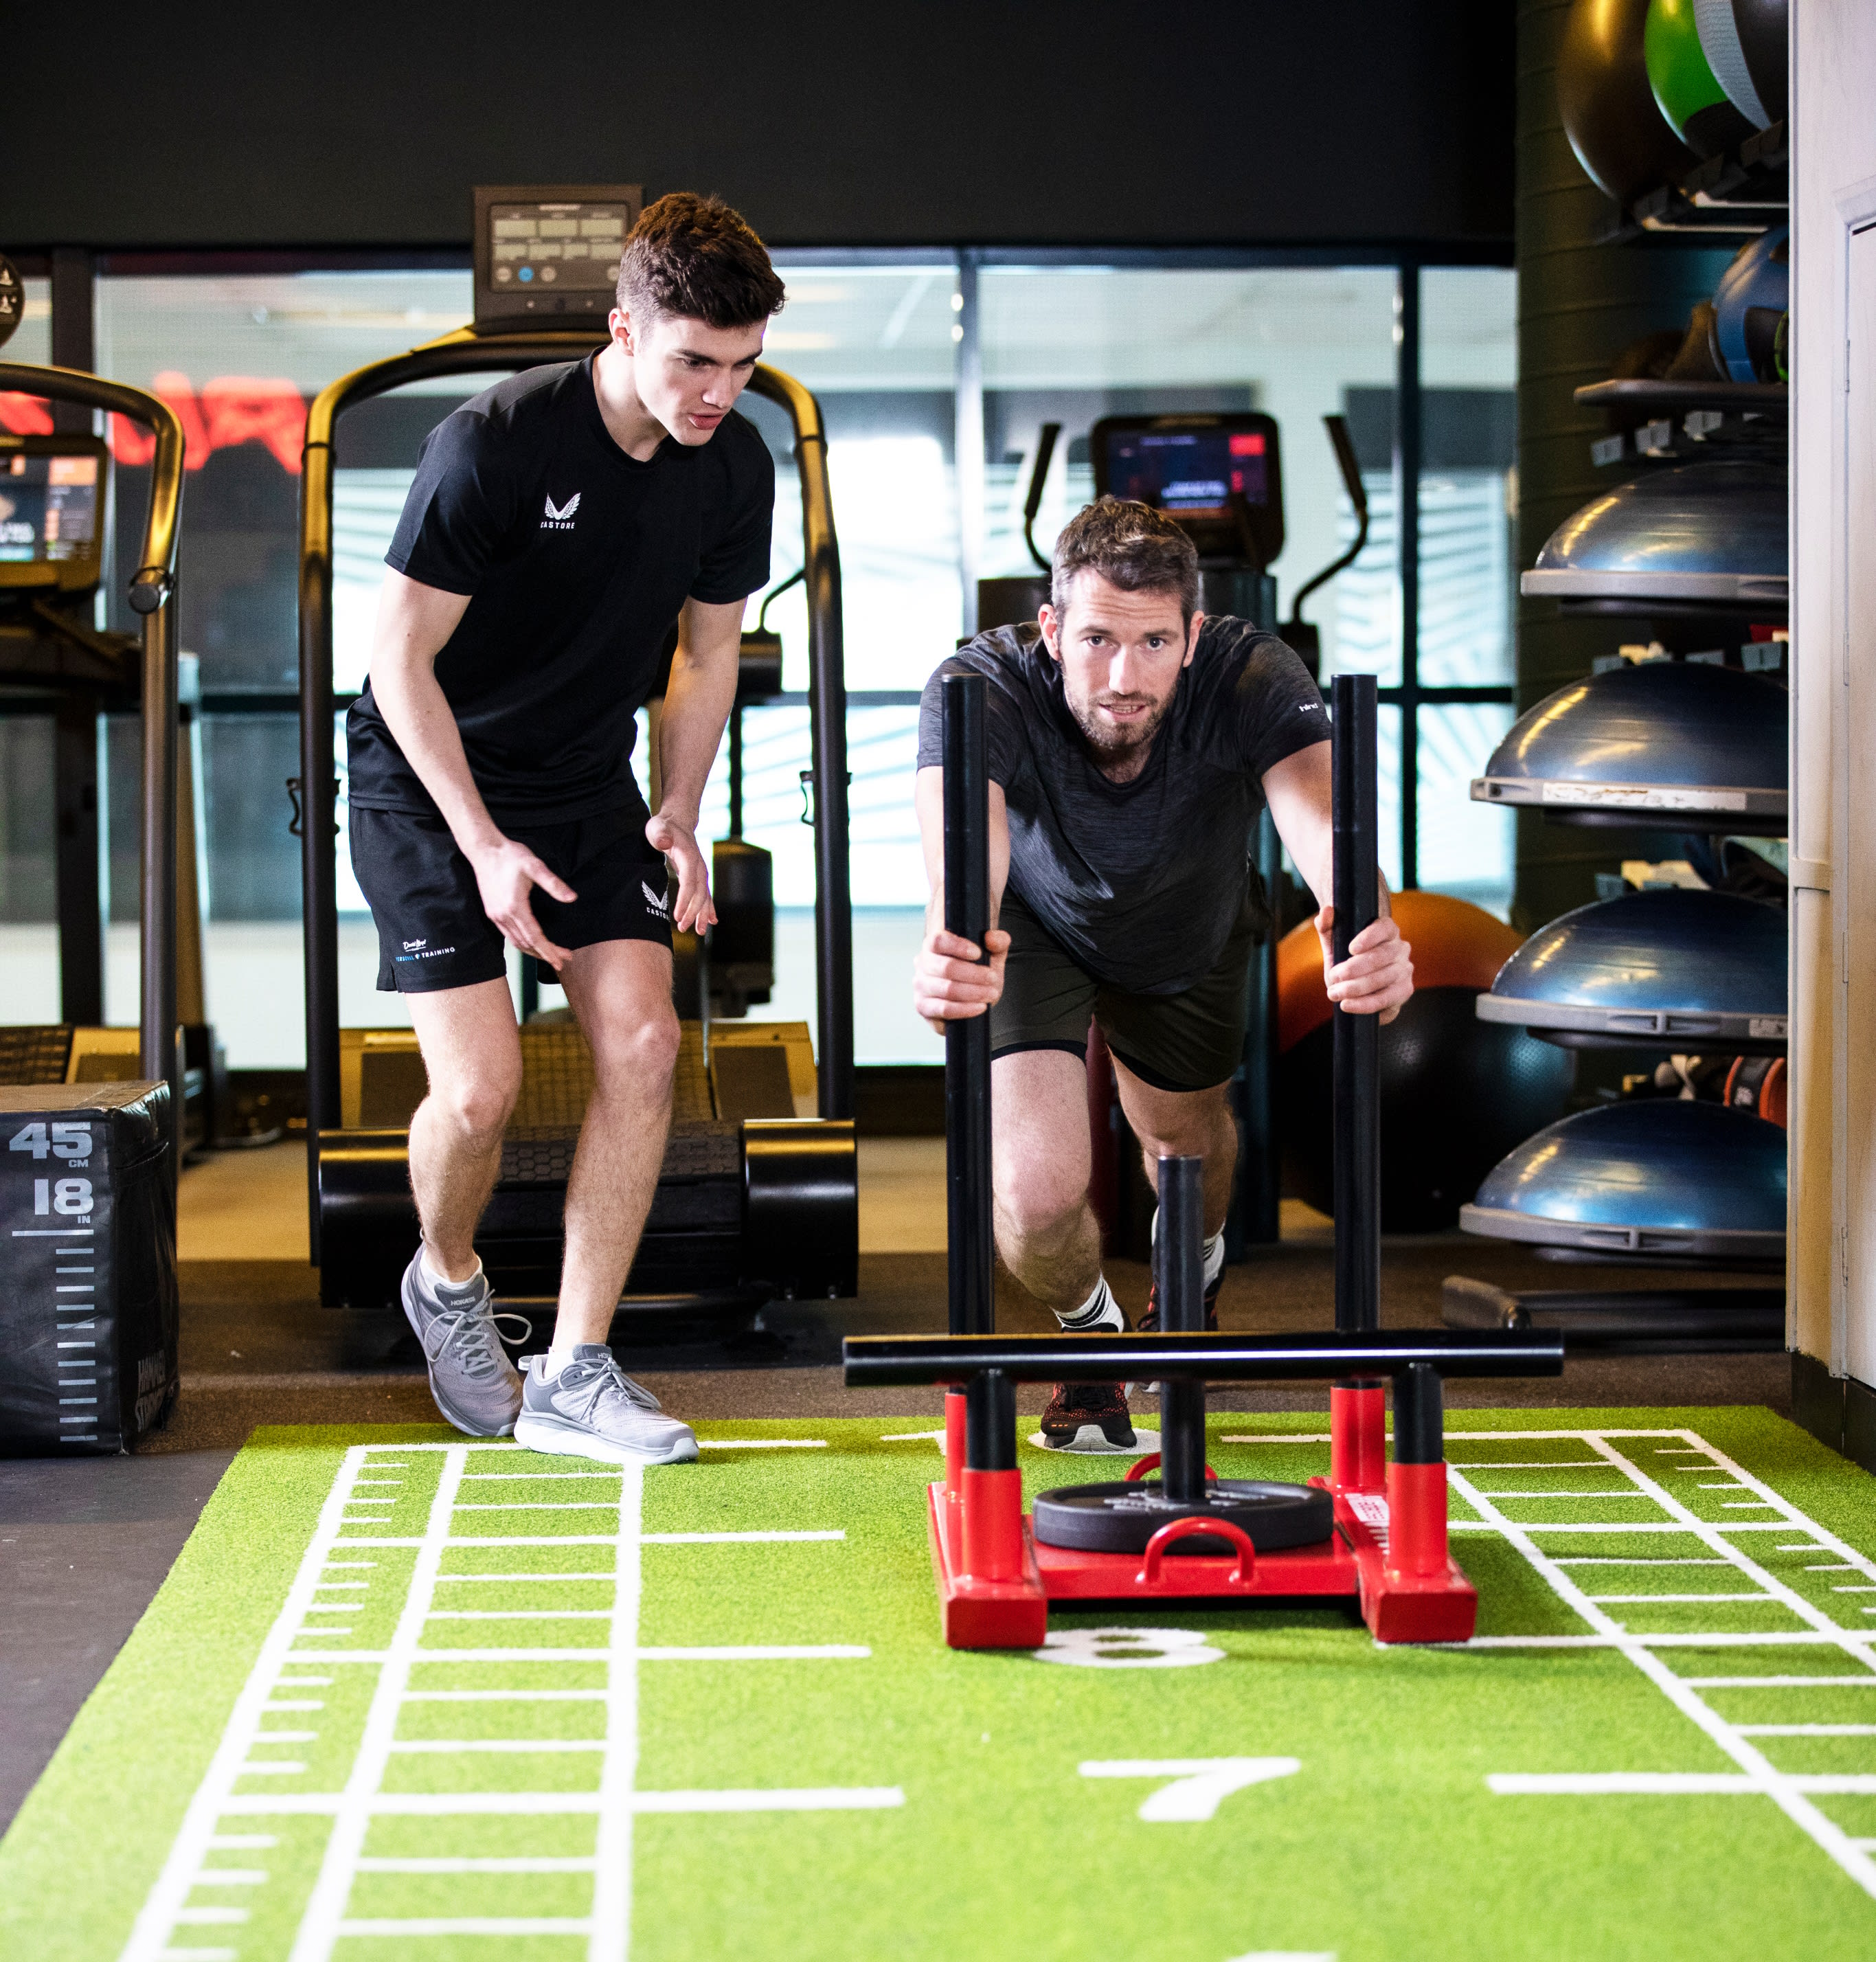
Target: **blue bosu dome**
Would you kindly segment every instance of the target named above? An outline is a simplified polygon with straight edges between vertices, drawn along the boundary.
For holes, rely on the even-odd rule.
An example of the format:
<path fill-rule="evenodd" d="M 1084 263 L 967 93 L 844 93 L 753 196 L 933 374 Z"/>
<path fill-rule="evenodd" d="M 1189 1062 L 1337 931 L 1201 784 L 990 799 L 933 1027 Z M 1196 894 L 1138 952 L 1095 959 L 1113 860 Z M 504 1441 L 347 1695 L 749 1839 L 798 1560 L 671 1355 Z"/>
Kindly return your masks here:
<path fill-rule="evenodd" d="M 1619 665 L 1559 690 L 1522 716 L 1499 744 L 1470 791 L 1475 800 L 1541 807 L 1551 816 L 1574 823 L 1638 824 L 1673 829 L 1784 835 L 1788 806 L 1788 691 L 1769 676 L 1703 663 L 1661 660 Z"/>
<path fill-rule="evenodd" d="M 1782 1259 L 1785 1245 L 1787 1136 L 1783 1130 L 1752 1114 L 1712 1103 L 1645 1098 L 1601 1106 L 1566 1117 L 1527 1139 L 1493 1168 L 1459 1218 L 1462 1229 L 1484 1235 L 1582 1250 L 1650 1256 Z"/>
<path fill-rule="evenodd" d="M 1737 607 L 1758 604 L 1782 609 L 1788 600 L 1786 473 L 1780 465 L 1763 460 L 1708 460 L 1646 471 L 1600 496 L 1575 513 L 1554 532 L 1520 582 L 1523 593 L 1568 600 L 1694 602 Z"/>
<path fill-rule="evenodd" d="M 1637 892 L 1573 909 L 1533 935 L 1508 959 L 1476 1006 L 1481 1020 L 1516 1024 L 1571 1046 L 1702 1049 L 1709 1053 L 1782 1053 L 1787 1037 L 1787 923 L 1782 909 L 1728 893 L 1665 890 Z"/>

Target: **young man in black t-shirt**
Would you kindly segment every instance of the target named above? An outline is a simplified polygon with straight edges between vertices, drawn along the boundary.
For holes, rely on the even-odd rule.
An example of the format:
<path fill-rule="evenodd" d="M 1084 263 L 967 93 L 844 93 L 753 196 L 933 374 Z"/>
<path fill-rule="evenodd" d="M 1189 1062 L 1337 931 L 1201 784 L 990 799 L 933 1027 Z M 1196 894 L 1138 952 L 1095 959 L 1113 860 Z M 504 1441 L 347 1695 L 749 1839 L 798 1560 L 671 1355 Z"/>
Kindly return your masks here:
<path fill-rule="evenodd" d="M 695 1436 L 618 1369 L 606 1340 L 661 1169 L 680 1029 L 672 1005 L 671 925 L 703 931 L 715 918 L 695 830 L 702 792 L 734 696 L 744 599 L 768 579 L 774 469 L 760 436 L 733 411 L 785 291 L 756 235 L 720 202 L 677 193 L 647 207 L 625 244 L 609 343 L 587 360 L 529 369 L 465 404 L 431 432 L 388 554 L 367 685 L 347 721 L 353 861 L 381 937 L 380 988 L 406 995 L 430 1084 L 410 1129 L 410 1168 L 423 1238 L 402 1282 L 403 1308 L 424 1346 L 437 1404 L 459 1429 L 612 1462 L 694 1460 Z M 564 1270 L 552 1347 L 519 1376 L 501 1348 L 472 1235 L 499 1170 L 502 1135 L 520 1087 L 520 1052 L 503 941 L 556 969 L 591 1049 L 596 1078 L 567 1190 Z M 673 623 L 679 631 L 659 733 L 660 807 L 648 812 L 630 768 L 635 715 L 656 683 Z"/>
<path fill-rule="evenodd" d="M 1058 538 L 1040 626 L 983 633 L 940 666 L 922 704 L 917 802 L 932 897 L 913 981 L 916 1006 L 933 1025 L 989 1011 L 992 1022 L 995 1230 L 999 1252 L 1018 1280 L 1074 1333 L 1123 1331 L 1127 1325 L 1101 1273 L 1098 1229 L 1087 1200 L 1091 1162 L 1084 1058 L 1091 1021 L 1099 1023 L 1111 1053 L 1123 1109 L 1142 1145 L 1149 1180 L 1162 1154 L 1203 1158 L 1206 1321 L 1215 1328 L 1237 1136 L 1226 1094 L 1245 1042 L 1248 964 L 1266 921 L 1250 874 L 1249 847 L 1264 804 L 1312 893 L 1332 890 L 1328 721 L 1317 687 L 1281 640 L 1235 619 L 1207 620 L 1196 611 L 1197 559 L 1187 535 L 1146 505 L 1106 498 L 1082 511 Z M 984 966 L 973 944 L 943 931 L 941 676 L 964 670 L 987 676 L 992 917 Z M 1357 939 L 1346 961 L 1332 963 L 1331 907 L 1318 912 L 1329 996 L 1347 1010 L 1392 1018 L 1412 991 L 1411 951 L 1386 909 Z M 1059 1449 L 1104 1452 L 1135 1447 L 1123 1386 L 1109 1382 L 1059 1384 L 1041 1422 L 1045 1442 Z M 1142 1327 L 1158 1327 L 1158 1305 L 1150 1300 Z"/>

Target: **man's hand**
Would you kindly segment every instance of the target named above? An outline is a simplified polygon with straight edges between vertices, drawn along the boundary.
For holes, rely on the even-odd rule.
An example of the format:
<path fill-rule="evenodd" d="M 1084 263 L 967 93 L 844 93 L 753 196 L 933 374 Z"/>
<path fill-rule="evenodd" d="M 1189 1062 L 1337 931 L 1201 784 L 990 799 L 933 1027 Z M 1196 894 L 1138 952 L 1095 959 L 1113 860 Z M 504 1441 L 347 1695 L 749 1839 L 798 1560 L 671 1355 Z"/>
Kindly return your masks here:
<path fill-rule="evenodd" d="M 1325 905 L 1316 915 L 1315 922 L 1323 950 L 1326 989 L 1331 1002 L 1350 1013 L 1379 1014 L 1382 1024 L 1392 1021 L 1413 992 L 1413 969 L 1409 944 L 1402 938 L 1398 923 L 1390 916 L 1380 916 L 1353 938 L 1347 960 L 1333 964 L 1334 908 Z"/>
<path fill-rule="evenodd" d="M 694 931 L 701 937 L 717 919 L 710 892 L 708 868 L 695 839 L 694 829 L 661 811 L 650 820 L 646 828 L 647 841 L 666 856 L 678 877 L 678 893 L 672 912 L 672 924 L 677 931 Z"/>
<path fill-rule="evenodd" d="M 949 1021 L 983 1015 L 1001 997 L 1010 935 L 994 928 L 986 933 L 984 945 L 990 957 L 988 964 L 980 962 L 978 945 L 964 938 L 941 930 L 928 932 L 914 962 L 913 986 L 915 1009 L 938 1034 L 943 1034 Z"/>
<path fill-rule="evenodd" d="M 548 940 L 535 919 L 529 896 L 535 885 L 563 903 L 574 901 L 577 894 L 534 854 L 519 842 L 503 838 L 471 856 L 484 912 L 513 944 L 558 970 L 571 958 L 568 951 Z"/>

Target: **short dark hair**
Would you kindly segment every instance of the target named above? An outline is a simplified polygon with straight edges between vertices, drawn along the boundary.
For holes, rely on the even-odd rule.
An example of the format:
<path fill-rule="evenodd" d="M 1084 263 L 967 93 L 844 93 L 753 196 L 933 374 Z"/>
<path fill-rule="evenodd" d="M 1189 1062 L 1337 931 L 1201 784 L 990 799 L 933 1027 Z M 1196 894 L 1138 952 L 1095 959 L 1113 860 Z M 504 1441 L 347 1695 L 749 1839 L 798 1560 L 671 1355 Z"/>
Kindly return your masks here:
<path fill-rule="evenodd" d="M 728 328 L 754 324 L 781 310 L 786 292 L 759 238 L 740 215 L 718 198 L 680 192 L 667 194 L 645 208 L 628 236 L 619 269 L 616 304 L 636 317 L 650 314 L 701 319 L 712 328 Z"/>
<path fill-rule="evenodd" d="M 1083 508 L 1058 535 L 1052 556 L 1050 602 L 1058 615 L 1066 611 L 1072 579 L 1082 570 L 1094 571 L 1123 591 L 1172 591 L 1178 596 L 1183 617 L 1188 625 L 1197 607 L 1198 596 L 1197 554 L 1192 540 L 1184 529 L 1149 505 L 1107 496 Z"/>

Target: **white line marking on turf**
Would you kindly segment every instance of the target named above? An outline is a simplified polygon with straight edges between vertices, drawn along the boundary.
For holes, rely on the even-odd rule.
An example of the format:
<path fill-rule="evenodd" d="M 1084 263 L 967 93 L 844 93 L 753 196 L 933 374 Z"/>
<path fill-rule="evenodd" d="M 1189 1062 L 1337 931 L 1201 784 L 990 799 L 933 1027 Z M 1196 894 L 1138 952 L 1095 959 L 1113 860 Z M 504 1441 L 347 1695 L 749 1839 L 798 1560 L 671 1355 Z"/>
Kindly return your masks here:
<path fill-rule="evenodd" d="M 753 1644 L 693 1647 L 649 1647 L 637 1650 L 638 1660 L 667 1661 L 719 1661 L 865 1659 L 872 1653 L 867 1647 L 842 1644 L 816 1645 Z M 577 1662 L 604 1659 L 609 1649 L 589 1646 L 423 1647 L 415 1650 L 414 1660 L 425 1663 Z M 382 1663 L 388 1658 L 389 1650 L 324 1653 L 295 1650 L 296 1657 L 334 1662 Z"/>
<path fill-rule="evenodd" d="M 1706 1601 L 1731 1602 L 1769 1600 L 1773 1598 L 1758 1590 L 1750 1592 L 1631 1593 L 1590 1595 L 1585 1597 L 1600 1603 L 1628 1604 L 1664 1603 L 1682 1603 Z"/>
<path fill-rule="evenodd" d="M 643 1544 L 662 1545 L 726 1543 L 845 1542 L 845 1529 L 669 1532 L 642 1535 Z"/>
<path fill-rule="evenodd" d="M 699 1449 L 828 1449 L 828 1440 L 819 1439 L 777 1438 L 774 1439 L 699 1439 Z"/>
<path fill-rule="evenodd" d="M 336 1925 L 334 1935 L 344 1937 L 430 1937 L 459 1935 L 508 1936 L 547 1935 L 590 1935 L 597 1940 L 599 1932 L 594 1922 L 583 1917 L 484 1917 L 363 1918 L 344 1919 Z"/>
<path fill-rule="evenodd" d="M 607 1740 L 524 1739 L 394 1741 L 388 1748 L 394 1754 L 449 1755 L 460 1753 L 525 1754 L 590 1753 L 609 1750 Z"/>
<path fill-rule="evenodd" d="M 1855 1675 L 1847 1673 L 1820 1676 L 1778 1675 L 1686 1677 L 1682 1679 L 1692 1688 L 1759 1688 L 1822 1687 L 1876 1688 L 1876 1674 Z"/>
<path fill-rule="evenodd" d="M 1876 1794 L 1876 1775 L 1795 1775 L 1774 1772 L 1757 1776 L 1747 1774 L 1634 1772 L 1490 1775 L 1486 1781 L 1490 1789 L 1501 1795 L 1600 1795 L 1635 1794 L 1768 1796 L 1781 1801 L 1790 1793 L 1852 1795 Z M 1845 1836 L 1846 1851 L 1855 1852 L 1855 1842 Z"/>
<path fill-rule="evenodd" d="M 1740 1734 L 1798 1737 L 1876 1737 L 1876 1725 L 1867 1724 L 1820 1723 L 1759 1724 L 1740 1724 L 1735 1727 Z"/>
<path fill-rule="evenodd" d="M 678 1790 L 637 1792 L 632 1801 L 635 1812 L 663 1813 L 705 1813 L 892 1809 L 904 1806 L 903 1789 L 895 1788 L 852 1788 Z"/>
<path fill-rule="evenodd" d="M 1851 1879 L 1876 1898 L 1876 1865 L 1810 1798 L 1813 1792 L 1858 1790 L 1855 1783 L 1823 1782 L 1781 1772 L 1739 1730 L 1709 1705 L 1654 1651 L 1660 1640 L 1635 1641 L 1574 1583 L 1518 1523 L 1507 1519 L 1488 1497 L 1457 1473 L 1449 1474 L 1453 1484 L 1487 1522 L 1500 1526 L 1505 1536 L 1580 1618 L 1606 1637 L 1688 1718 Z M 1726 1539 L 1718 1525 L 1701 1519 L 1609 1441 L 1616 1433 L 1588 1433 L 1581 1442 L 1632 1481 L 1638 1496 L 1649 1498 L 1712 1551 L 1731 1557 L 1741 1574 L 1810 1625 L 1803 1632 L 1817 1640 L 1833 1641 L 1854 1655 L 1853 1636 Z M 1783 1514 L 1780 1526 L 1812 1526 L 1795 1507 L 1689 1430 L 1680 1432 L 1685 1449 L 1673 1455 L 1695 1455 L 1705 1449 L 1710 1462 L 1734 1475 L 1741 1488 L 1759 1492 L 1763 1504 Z M 1876 1792 L 1876 1777 L 1867 1786 Z"/>
<path fill-rule="evenodd" d="M 1296 1775 L 1301 1769 L 1301 1761 L 1293 1757 L 1271 1756 L 1192 1759 L 1138 1759 L 1083 1762 L 1078 1768 L 1082 1777 L 1093 1778 L 1161 1778 L 1171 1781 L 1145 1799 L 1137 1810 L 1137 1817 L 1149 1823 L 1197 1822 L 1213 1820 L 1223 1798 L 1250 1786 Z"/>
<path fill-rule="evenodd" d="M 504 1856 L 482 1858 L 464 1857 L 361 1858 L 357 1865 L 359 1871 L 414 1874 L 446 1874 L 593 1872 L 596 1863 L 592 1857 L 552 1856 Z"/>
<path fill-rule="evenodd" d="M 375 1685 L 358 1746 L 321 1864 L 289 1954 L 289 1962 L 328 1962 L 346 1911 L 356 1861 L 363 1851 L 372 1801 L 380 1790 L 397 1724 L 398 1708 L 415 1660 L 467 1455 L 466 1446 L 446 1448 L 429 1514 L 424 1540 L 417 1553 L 404 1603 Z"/>
<path fill-rule="evenodd" d="M 642 1583 L 641 1552 L 643 1467 L 634 1464 L 622 1467 L 614 1570 L 615 1594 L 606 1684 L 606 1751 L 601 1764 L 595 1841 L 596 1865 L 588 1962 L 623 1962 L 630 1950 L 633 1896 L 633 1804 L 639 1749 L 638 1658 Z"/>
<path fill-rule="evenodd" d="M 730 1788 L 634 1793 L 630 1797 L 632 1811 L 661 1813 L 845 1810 L 893 1808 L 904 1804 L 900 1788 Z M 375 1817 L 533 1816 L 592 1815 L 599 1810 L 599 1794 L 495 1791 L 444 1794 L 382 1793 L 369 1801 L 366 1810 Z M 344 1794 L 328 1793 L 231 1798 L 221 1807 L 225 1814 L 337 1815 L 348 1805 Z"/>
<path fill-rule="evenodd" d="M 308 1680 L 282 1677 L 328 1555 L 337 1538 L 353 1481 L 366 1460 L 364 1450 L 354 1446 L 344 1454 L 286 1598 L 263 1642 L 159 1874 L 141 1909 L 123 1954 L 123 1962 L 153 1962 L 165 1952 L 170 1935 L 210 1845 L 229 1843 L 214 1832 L 219 1813 L 248 1807 L 234 1804 L 234 1789 L 275 1683 Z"/>

